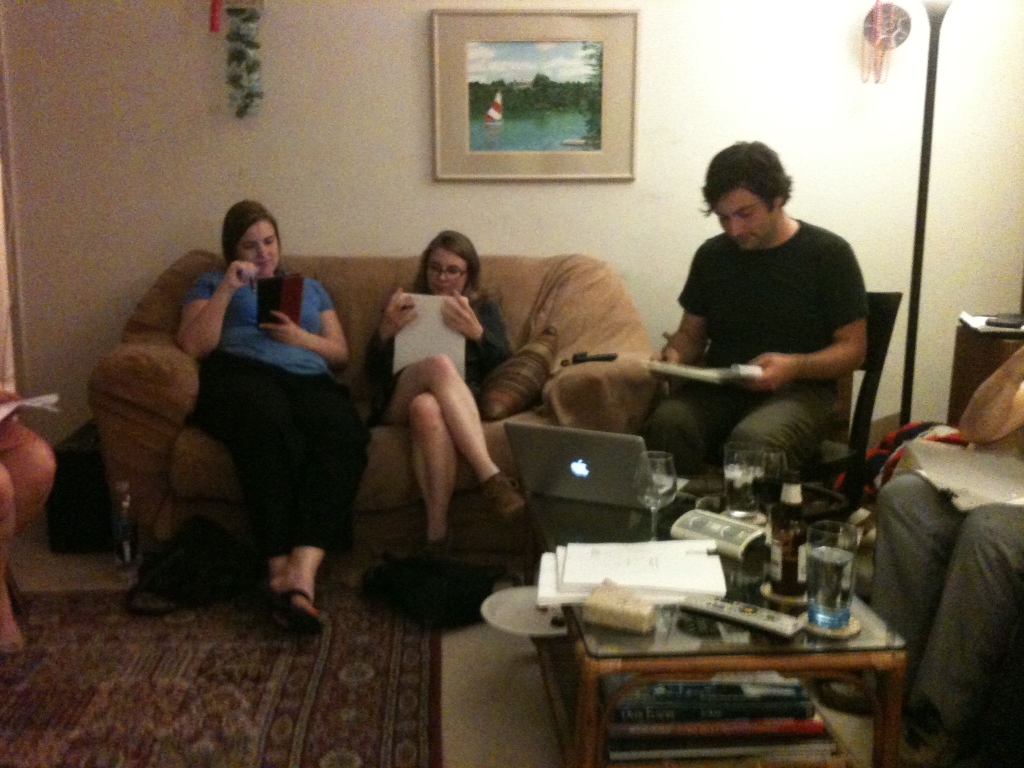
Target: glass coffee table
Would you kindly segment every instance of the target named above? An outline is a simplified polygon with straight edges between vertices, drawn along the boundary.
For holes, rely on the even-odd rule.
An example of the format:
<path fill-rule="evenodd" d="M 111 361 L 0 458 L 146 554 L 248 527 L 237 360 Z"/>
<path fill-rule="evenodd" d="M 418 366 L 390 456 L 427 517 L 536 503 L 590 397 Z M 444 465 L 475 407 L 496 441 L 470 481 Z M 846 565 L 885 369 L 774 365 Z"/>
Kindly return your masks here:
<path fill-rule="evenodd" d="M 565 607 L 567 636 L 534 638 L 566 766 L 586 768 L 608 764 L 605 735 L 615 701 L 602 701 L 600 681 L 606 675 L 631 673 L 638 684 L 668 680 L 701 680 L 722 672 L 777 672 L 788 677 L 840 679 L 860 686 L 865 671 L 872 670 L 876 685 L 872 694 L 874 729 L 872 764 L 875 768 L 889 768 L 897 765 L 906 656 L 902 637 L 892 632 L 861 600 L 854 599 L 853 614 L 861 624 L 860 633 L 846 640 L 822 639 L 803 632 L 788 640 L 723 622 L 715 635 L 691 633 L 674 621 L 664 622 L 654 634 L 637 635 L 583 623 L 578 607 Z M 570 542 L 642 541 L 650 532 L 649 512 L 531 497 L 530 509 L 537 549 L 549 550 Z M 740 758 L 735 760 L 677 761 L 678 765 L 776 765 L 769 761 Z M 779 762 L 779 766 L 852 766 L 846 755 L 838 753 L 827 761 Z M 673 520 L 687 510 L 671 506 L 661 512 Z M 616 765 L 667 764 L 653 759 L 647 763 L 612 763 Z M 723 558 L 728 580 L 734 563 Z M 749 591 L 742 596 L 750 601 Z"/>

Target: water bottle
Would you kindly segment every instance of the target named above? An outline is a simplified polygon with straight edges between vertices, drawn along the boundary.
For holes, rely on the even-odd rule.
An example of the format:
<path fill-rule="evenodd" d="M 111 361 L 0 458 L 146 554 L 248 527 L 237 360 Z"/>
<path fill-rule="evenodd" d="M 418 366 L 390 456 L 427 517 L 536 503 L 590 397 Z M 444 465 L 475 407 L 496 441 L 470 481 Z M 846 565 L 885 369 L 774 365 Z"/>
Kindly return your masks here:
<path fill-rule="evenodd" d="M 118 564 L 124 568 L 133 565 L 137 558 L 138 535 L 137 530 L 137 525 L 131 515 L 131 499 L 130 486 L 128 480 L 118 480 L 113 485 L 114 496 L 112 514 L 112 530 Z"/>

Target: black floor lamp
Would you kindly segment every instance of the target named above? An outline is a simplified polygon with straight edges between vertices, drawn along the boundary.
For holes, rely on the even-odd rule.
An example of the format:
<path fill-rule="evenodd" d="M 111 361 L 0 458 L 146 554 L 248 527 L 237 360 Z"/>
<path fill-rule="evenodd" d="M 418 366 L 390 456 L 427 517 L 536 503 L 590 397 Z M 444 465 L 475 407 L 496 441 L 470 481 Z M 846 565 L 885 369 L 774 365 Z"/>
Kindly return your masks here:
<path fill-rule="evenodd" d="M 930 28 L 919 180 L 908 313 L 905 359 L 900 417 L 900 425 L 909 423 L 912 401 L 924 247 L 930 167 L 938 52 L 941 25 L 952 0 L 922 0 L 929 18 Z"/>

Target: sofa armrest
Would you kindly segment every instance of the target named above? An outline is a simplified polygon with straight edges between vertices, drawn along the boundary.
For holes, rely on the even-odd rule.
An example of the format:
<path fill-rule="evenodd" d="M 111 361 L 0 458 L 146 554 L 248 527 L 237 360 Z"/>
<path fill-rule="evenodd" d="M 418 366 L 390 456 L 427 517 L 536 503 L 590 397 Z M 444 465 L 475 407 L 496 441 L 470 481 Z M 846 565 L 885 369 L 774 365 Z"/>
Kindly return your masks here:
<path fill-rule="evenodd" d="M 120 344 L 101 358 L 93 370 L 89 380 L 89 403 L 98 428 L 107 480 L 127 480 L 130 484 L 133 516 L 144 525 L 154 525 L 164 505 L 170 503 L 170 470 L 174 444 L 195 404 L 198 391 L 198 364 L 168 339 L 164 341 L 129 342 Z"/>
<path fill-rule="evenodd" d="M 646 355 L 630 353 L 610 362 L 589 362 L 560 368 L 550 377 L 544 387 L 542 414 L 553 417 L 558 425 L 623 433 L 638 433 L 650 409 L 659 381 L 646 369 Z"/>

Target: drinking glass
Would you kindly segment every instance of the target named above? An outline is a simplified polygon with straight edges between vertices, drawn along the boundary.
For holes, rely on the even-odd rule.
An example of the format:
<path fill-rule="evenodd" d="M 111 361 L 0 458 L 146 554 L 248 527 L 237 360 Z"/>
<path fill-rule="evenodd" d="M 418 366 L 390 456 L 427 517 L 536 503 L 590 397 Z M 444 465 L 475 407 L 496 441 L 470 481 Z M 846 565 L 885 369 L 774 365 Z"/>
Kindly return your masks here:
<path fill-rule="evenodd" d="M 659 510 L 673 501 L 676 493 L 677 477 L 672 454 L 662 451 L 644 451 L 637 471 L 636 480 L 636 488 L 639 500 L 651 511 L 651 541 L 657 540 L 657 526 Z"/>
<path fill-rule="evenodd" d="M 725 514 L 733 519 L 749 521 L 757 517 L 758 506 L 754 491 L 754 480 L 761 470 L 764 450 L 759 446 L 745 443 L 731 442 L 725 445 L 723 469 L 725 484 Z"/>
<path fill-rule="evenodd" d="M 853 591 L 853 564 L 858 541 L 857 527 L 851 524 L 829 521 L 818 521 L 808 528 L 807 580 L 808 600 L 808 620 L 817 626 L 828 629 L 841 629 L 849 623 Z"/>

